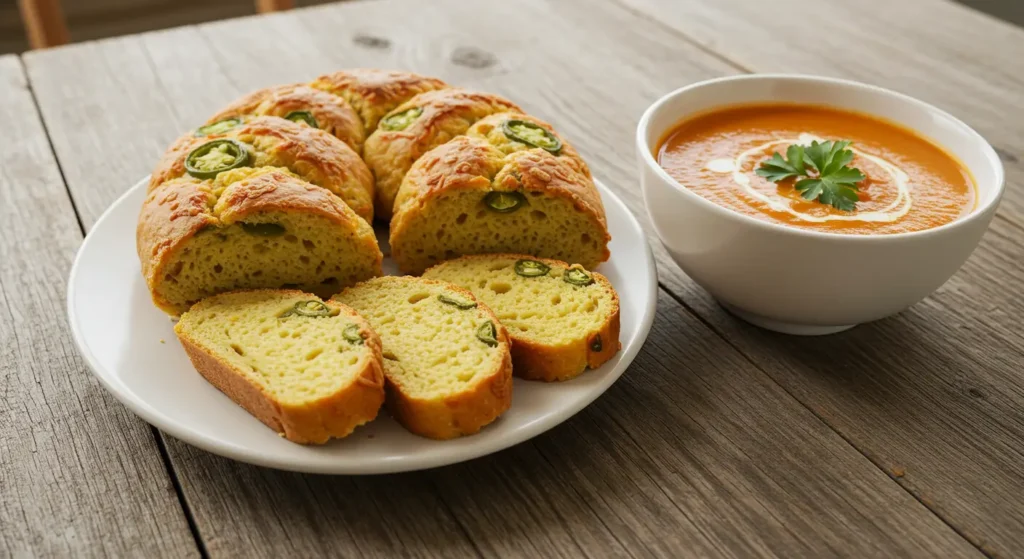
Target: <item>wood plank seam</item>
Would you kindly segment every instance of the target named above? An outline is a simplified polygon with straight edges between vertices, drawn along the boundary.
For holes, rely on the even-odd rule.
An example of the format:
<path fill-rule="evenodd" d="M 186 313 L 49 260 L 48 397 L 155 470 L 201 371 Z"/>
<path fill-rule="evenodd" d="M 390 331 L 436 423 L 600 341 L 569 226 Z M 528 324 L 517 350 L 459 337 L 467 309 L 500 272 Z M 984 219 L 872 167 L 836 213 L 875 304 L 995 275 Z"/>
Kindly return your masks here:
<path fill-rule="evenodd" d="M 863 450 L 822 416 L 790 391 L 787 387 L 779 382 L 742 349 L 736 345 L 722 332 L 700 314 L 680 296 L 676 294 L 659 282 L 659 287 L 708 328 L 721 338 L 752 366 L 760 371 L 785 393 L 795 400 L 819 421 L 838 436 L 848 445 L 886 475 L 901 489 L 907 493 L 954 532 L 987 557 L 995 557 L 985 545 L 955 525 L 931 504 L 927 499 L 923 499 L 918 493 L 901 483 L 901 476 L 894 473 Z"/>
<path fill-rule="evenodd" d="M 173 466 L 162 434 L 155 426 L 149 425 L 157 446 L 162 460 L 171 480 L 174 491 L 181 507 L 189 529 L 192 535 L 202 559 L 207 559 L 210 557 L 204 541 L 201 536 L 193 514 L 185 496 L 181 483 Z"/>
<path fill-rule="evenodd" d="M 29 92 L 38 118 L 46 136 L 49 148 L 54 160 L 70 204 L 73 210 L 78 227 L 83 239 L 87 234 L 82 217 L 74 198 L 68 185 L 63 167 L 54 147 L 51 135 L 41 109 L 22 57 L 18 55 L 17 59 L 22 71 L 25 75 L 26 86 Z M 162 436 L 156 428 L 150 425 L 150 428 L 159 451 L 166 471 L 174 489 L 180 506 L 201 557 L 205 558 L 209 556 L 206 551 L 205 545 L 198 533 L 193 515 L 184 498 L 179 480 L 170 462 Z M 142 421 L 140 417 L 135 419 Z"/>

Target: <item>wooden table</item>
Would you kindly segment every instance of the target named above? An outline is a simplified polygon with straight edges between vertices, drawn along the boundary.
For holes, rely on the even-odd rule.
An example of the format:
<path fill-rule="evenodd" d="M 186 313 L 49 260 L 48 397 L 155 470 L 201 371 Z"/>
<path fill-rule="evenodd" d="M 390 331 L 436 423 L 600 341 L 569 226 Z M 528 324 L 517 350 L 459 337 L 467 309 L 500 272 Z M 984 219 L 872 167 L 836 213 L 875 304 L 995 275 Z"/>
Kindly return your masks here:
<path fill-rule="evenodd" d="M 1024 30 L 940 0 L 799 1 L 517 0 L 513 2 L 368 0 L 275 15 L 226 21 L 0 58 L 0 523 L 0 556 L 498 556 L 545 557 L 568 556 L 1010 556 L 1024 554 L 1024 78 Z M 622 379 L 592 406 L 543 436 L 487 458 L 426 472 L 374 477 L 331 477 L 293 474 L 244 465 L 194 449 L 149 427 L 103 390 L 82 362 L 69 337 L 64 305 L 68 268 L 83 236 L 112 201 L 145 174 L 172 139 L 245 91 L 355 66 L 410 69 L 507 95 L 572 138 L 599 177 L 617 190 L 646 225 L 633 154 L 634 125 L 645 107 L 664 92 L 697 80 L 742 72 L 801 72 L 859 79 L 906 92 L 949 110 L 982 132 L 1002 154 L 1009 182 L 1000 210 L 973 258 L 937 294 L 896 317 L 823 339 L 793 338 L 762 331 L 729 317 L 655 246 L 661 281 L 657 320 L 642 352 Z"/>

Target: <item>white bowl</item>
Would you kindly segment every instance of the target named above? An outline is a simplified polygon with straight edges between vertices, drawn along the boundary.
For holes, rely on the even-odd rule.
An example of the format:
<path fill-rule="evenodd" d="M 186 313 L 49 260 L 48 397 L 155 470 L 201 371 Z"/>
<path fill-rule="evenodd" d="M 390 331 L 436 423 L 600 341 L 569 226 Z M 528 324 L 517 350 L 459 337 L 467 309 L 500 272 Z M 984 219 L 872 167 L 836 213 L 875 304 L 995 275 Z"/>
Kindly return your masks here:
<path fill-rule="evenodd" d="M 638 125 L 636 138 L 644 201 L 659 237 L 679 267 L 730 311 L 749 322 L 768 329 L 791 334 L 828 334 L 898 313 L 933 293 L 961 267 L 979 242 L 995 212 L 1004 188 L 1004 170 L 993 148 L 973 129 L 949 114 L 929 104 L 889 90 L 845 80 L 793 75 L 746 75 L 699 82 L 663 96 L 646 111 Z M 943 147 L 966 165 L 976 180 L 977 200 L 975 211 L 941 227 L 910 233 L 867 235 L 834 234 L 804 230 L 771 223 L 716 205 L 672 179 L 653 156 L 660 140 L 675 124 L 691 115 L 718 107 L 755 102 L 786 102 L 825 105 L 871 114 L 903 125 Z"/>

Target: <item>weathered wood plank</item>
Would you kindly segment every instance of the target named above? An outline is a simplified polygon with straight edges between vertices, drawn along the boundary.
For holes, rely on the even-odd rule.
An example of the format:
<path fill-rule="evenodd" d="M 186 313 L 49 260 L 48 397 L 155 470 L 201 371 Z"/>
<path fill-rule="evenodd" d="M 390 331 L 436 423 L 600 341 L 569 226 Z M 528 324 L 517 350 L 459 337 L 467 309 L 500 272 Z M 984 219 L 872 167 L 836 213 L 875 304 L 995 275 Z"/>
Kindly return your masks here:
<path fill-rule="evenodd" d="M 1024 493 L 1024 373 L 1024 339 L 1019 328 L 1024 315 L 1024 248 L 1019 241 L 1024 219 L 1024 170 L 1018 155 L 1024 153 L 1024 131 L 1006 124 L 1008 115 L 1022 114 L 1024 62 L 1016 53 L 1024 48 L 1024 31 L 949 3 L 918 1 L 894 3 L 877 1 L 836 6 L 847 25 L 835 26 L 809 50 L 794 28 L 764 28 L 758 23 L 766 8 L 737 1 L 656 3 L 645 0 L 624 0 L 710 49 L 750 70 L 822 73 L 877 83 L 926 99 L 964 118 L 1000 148 L 1008 171 L 1007 195 L 987 236 L 963 269 L 933 296 L 902 315 L 813 343 L 763 332 L 727 316 L 708 295 L 675 271 L 661 274 L 667 285 L 736 347 L 900 483 L 983 550 L 1003 555 L 1024 549 L 1024 511 L 1017 496 Z M 775 0 L 769 10 L 774 13 L 792 13 L 798 2 Z M 801 17 L 799 25 L 816 25 L 828 10 L 816 10 Z"/>
<path fill-rule="evenodd" d="M 82 235 L 18 59 L 0 56 L 0 115 L 5 139 L 0 144 L 0 277 L 0 448 L 0 556 L 117 556 L 162 554 L 184 557 L 199 555 L 151 430 L 104 391 L 78 356 L 68 333 L 64 304 L 67 274 Z"/>
<path fill-rule="evenodd" d="M 973 550 L 877 470 L 673 302 L 663 299 L 658 325 L 642 357 L 620 385 L 564 428 L 497 456 L 433 472 L 422 478 L 417 475 L 359 479 L 352 486 L 329 477 L 314 494 L 344 522 L 354 518 L 337 500 L 355 491 L 365 503 L 388 504 L 378 518 L 384 529 L 326 535 L 298 480 L 321 479 L 256 469 L 215 458 L 171 440 L 168 445 L 201 533 L 214 553 L 334 549 L 400 553 L 404 540 L 421 541 L 435 554 L 449 551 L 427 532 L 442 533 L 454 518 L 483 554 L 657 553 L 662 554 L 824 553 L 848 549 L 867 554 L 970 554 Z M 469 4 L 443 0 L 422 11 L 400 2 L 361 3 L 204 26 L 199 41 L 189 29 L 94 45 L 102 65 L 69 55 L 75 68 L 56 60 L 32 70 L 33 81 L 70 82 L 93 95 L 83 100 L 39 86 L 45 117 L 90 108 L 95 118 L 145 122 L 129 162 L 115 164 L 106 182 L 88 159 L 113 146 L 123 134 L 83 132 L 64 126 L 57 155 L 78 175 L 68 181 L 80 206 L 103 207 L 144 172 L 170 139 L 246 88 L 309 78 L 344 65 L 395 66 L 436 74 L 454 82 L 504 92 L 574 137 L 600 178 L 608 179 L 641 215 L 632 159 L 633 125 L 646 104 L 673 85 L 737 70 L 686 44 L 672 33 L 614 7 L 578 2 Z M 403 513 L 432 518 L 440 502 L 445 513 L 436 524 L 399 525 Z M 661 272 L 680 283 L 683 276 L 662 258 Z M 392 480 L 410 490 L 388 495 L 389 484 L 369 480 Z M 455 538 L 453 553 L 472 553 L 465 539 Z M 118 91 L 105 86 L 116 70 L 122 76 Z M 123 91 L 135 97 L 125 113 Z M 267 518 L 279 506 L 291 514 Z M 404 494 L 428 490 L 418 501 Z M 83 211 L 86 224 L 98 214 Z M 190 73 L 182 62 L 201 68 Z M 129 67 L 103 68 L 115 62 Z"/>

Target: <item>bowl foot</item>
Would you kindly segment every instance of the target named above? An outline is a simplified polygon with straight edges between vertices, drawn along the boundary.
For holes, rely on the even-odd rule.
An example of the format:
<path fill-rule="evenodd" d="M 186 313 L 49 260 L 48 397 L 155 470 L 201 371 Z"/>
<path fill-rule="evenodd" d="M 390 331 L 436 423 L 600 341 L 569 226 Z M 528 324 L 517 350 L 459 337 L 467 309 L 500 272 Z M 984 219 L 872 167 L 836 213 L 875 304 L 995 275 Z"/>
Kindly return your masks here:
<path fill-rule="evenodd" d="M 765 329 L 786 334 L 804 336 L 813 336 L 833 334 L 853 328 L 856 324 L 850 325 L 829 326 L 798 324 L 775 320 L 747 312 L 725 303 L 719 301 L 720 305 L 730 313 L 746 322 Z"/>

